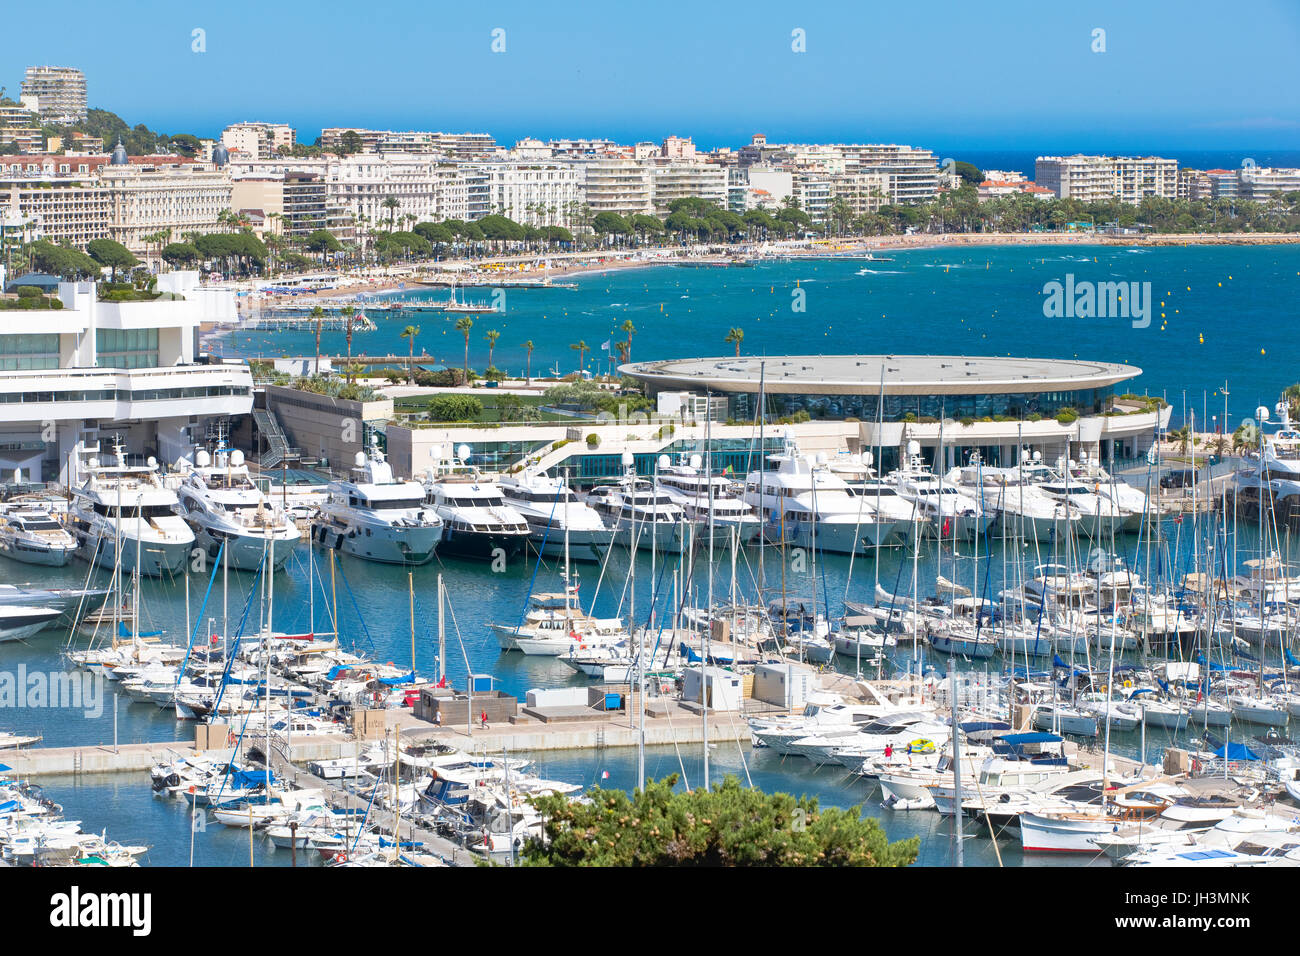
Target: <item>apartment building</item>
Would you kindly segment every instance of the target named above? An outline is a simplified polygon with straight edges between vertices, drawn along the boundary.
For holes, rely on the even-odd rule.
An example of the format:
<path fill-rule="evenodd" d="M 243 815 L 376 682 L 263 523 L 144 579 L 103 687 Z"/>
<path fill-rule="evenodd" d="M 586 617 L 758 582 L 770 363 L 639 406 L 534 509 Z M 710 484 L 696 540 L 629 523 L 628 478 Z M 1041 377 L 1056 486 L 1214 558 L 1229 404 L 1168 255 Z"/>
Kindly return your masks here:
<path fill-rule="evenodd" d="M 229 150 L 238 152 L 241 156 L 249 159 L 266 160 L 295 145 L 296 139 L 295 131 L 289 125 L 260 122 L 243 122 L 230 125 L 223 131 L 221 141 Z"/>
<path fill-rule="evenodd" d="M 109 238 L 109 193 L 98 179 L 97 170 L 108 162 L 108 157 L 76 157 L 41 155 L 0 156 L 0 203 L 18 217 L 30 223 L 29 237 L 83 247 L 92 239 Z"/>
<path fill-rule="evenodd" d="M 1177 161 L 1158 157 L 1114 157 L 1077 154 L 1070 156 L 1045 156 L 1037 158 L 1035 166 L 1035 182 L 1051 190 L 1056 197 L 1089 202 L 1117 199 L 1125 203 L 1138 204 L 1146 197 L 1178 198 L 1178 176 Z"/>
<path fill-rule="evenodd" d="M 725 208 L 728 204 L 728 171 L 726 167 L 703 162 L 662 159 L 650 159 L 645 164 L 650 171 L 651 189 L 651 200 L 655 214 L 662 216 L 667 214 L 671 203 L 681 198 L 700 198 Z"/>
<path fill-rule="evenodd" d="M 160 275 L 157 290 L 175 295 L 148 302 L 111 303 L 99 301 L 94 282 L 59 283 L 58 296 L 64 307 L 56 311 L 0 310 L 0 465 L 7 473 L 18 467 L 36 480 L 76 484 L 84 457 L 116 435 L 122 435 L 129 447 L 167 462 L 192 453 L 194 442 L 203 438 L 208 421 L 250 413 L 252 404 L 252 380 L 247 364 L 208 364 L 195 352 L 199 323 L 235 321 L 234 292 L 201 287 L 195 271 Z"/>
<path fill-rule="evenodd" d="M 447 133 L 428 131 L 406 131 L 376 130 L 353 127 L 339 127 L 322 129 L 320 142 L 323 150 L 336 151 L 342 148 L 345 134 L 354 133 L 360 140 L 362 153 L 377 153 L 441 154 L 453 158 L 467 160 L 490 156 L 497 149 L 494 137 L 485 133 Z"/>
<path fill-rule="evenodd" d="M 638 214 L 652 214 L 654 210 L 653 172 L 650 166 L 631 159 L 606 157 L 587 160 L 582 165 L 585 176 L 585 201 L 593 215 L 608 211 L 623 216 Z"/>
<path fill-rule="evenodd" d="M 70 68 L 49 66 L 33 66 L 27 68 L 21 87 L 21 99 L 23 106 L 38 114 L 43 125 L 72 125 L 87 120 L 87 92 L 85 76 L 82 71 Z"/>
<path fill-rule="evenodd" d="M 483 186 L 487 189 L 486 203 L 489 213 L 498 213 L 516 221 L 537 227 L 555 225 L 568 227 L 572 225 L 574 209 L 583 203 L 585 195 L 585 178 L 582 164 L 570 161 L 516 162 L 474 163 L 464 168 L 467 177 L 473 180 L 476 197 Z"/>
<path fill-rule="evenodd" d="M 1243 197 L 1257 201 L 1262 201 L 1274 196 L 1300 191 L 1300 169 L 1290 168 L 1245 166 L 1239 172 L 1240 192 Z"/>

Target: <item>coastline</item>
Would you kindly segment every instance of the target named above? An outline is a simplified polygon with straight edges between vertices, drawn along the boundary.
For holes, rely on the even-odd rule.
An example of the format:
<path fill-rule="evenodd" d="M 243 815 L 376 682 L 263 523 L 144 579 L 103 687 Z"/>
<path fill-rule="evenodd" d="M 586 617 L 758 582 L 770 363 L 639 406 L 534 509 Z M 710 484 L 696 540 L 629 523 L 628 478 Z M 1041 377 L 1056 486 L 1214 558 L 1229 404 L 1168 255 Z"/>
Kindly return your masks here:
<path fill-rule="evenodd" d="M 788 259 L 826 259 L 891 250 L 915 251 L 947 248 L 1023 246 L 1114 246 L 1139 247 L 1188 246 L 1244 246 L 1300 244 L 1300 233 L 1155 234 L 1151 235 L 1101 235 L 1094 233 L 949 233 L 878 236 L 823 241 L 816 247 L 778 248 L 774 254 Z M 605 254 L 596 253 L 562 254 L 566 259 L 551 257 L 546 268 L 532 268 L 537 256 L 526 261 L 518 257 L 479 260 L 472 272 L 476 283 L 465 288 L 483 288 L 491 285 L 488 273 L 511 277 L 540 276 L 557 279 L 681 263 L 696 263 L 720 260 L 731 254 L 722 247 L 699 247 L 682 254 L 640 255 L 635 251 Z M 240 300 L 239 309 L 268 308 L 300 300 L 354 300 L 358 294 L 386 295 L 425 287 L 413 276 L 416 270 L 447 263 L 415 263 L 398 275 L 368 275 L 327 289 L 307 290 L 290 295 L 263 295 L 256 293 Z M 459 265 L 466 260 L 448 260 Z"/>

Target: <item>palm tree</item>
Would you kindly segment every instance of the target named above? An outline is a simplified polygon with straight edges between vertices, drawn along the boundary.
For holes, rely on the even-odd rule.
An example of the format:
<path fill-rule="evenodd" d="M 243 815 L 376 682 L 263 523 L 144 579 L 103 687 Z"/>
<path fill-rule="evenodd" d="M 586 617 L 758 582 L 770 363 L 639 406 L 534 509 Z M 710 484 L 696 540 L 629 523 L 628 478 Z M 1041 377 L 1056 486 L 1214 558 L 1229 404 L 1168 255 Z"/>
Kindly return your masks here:
<path fill-rule="evenodd" d="M 585 354 L 589 349 L 584 340 L 580 340 L 579 342 L 571 344 L 570 348 L 578 352 L 580 357 L 579 371 L 581 372 L 585 367 Z"/>
<path fill-rule="evenodd" d="M 740 349 L 744 336 L 744 332 L 742 328 L 736 327 L 732 327 L 724 339 L 725 342 L 734 343 L 735 347 L 736 357 L 740 357 Z"/>
<path fill-rule="evenodd" d="M 320 374 L 320 342 L 324 312 L 323 308 L 319 306 L 314 306 L 311 312 L 311 316 L 315 321 L 315 363 L 314 368 L 316 376 Z"/>
<path fill-rule="evenodd" d="M 346 321 L 346 331 L 347 361 L 345 367 L 345 374 L 351 374 L 346 371 L 351 368 L 352 360 L 353 321 L 355 313 L 355 309 L 350 306 L 343 308 L 343 316 Z M 352 379 L 349 377 L 349 385 Z"/>
<path fill-rule="evenodd" d="M 408 383 L 413 385 L 413 357 L 414 341 L 420 330 L 419 326 L 407 325 L 401 333 L 401 337 L 407 338 L 409 347 L 408 376 Z"/>
<path fill-rule="evenodd" d="M 394 196 L 388 194 L 381 203 L 382 208 L 388 210 L 389 215 L 390 233 L 394 231 L 394 219 L 396 211 L 401 205 L 400 201 Z"/>
<path fill-rule="evenodd" d="M 531 355 L 534 349 L 534 344 L 532 340 L 529 340 L 525 342 L 523 347 L 526 349 L 527 356 L 526 377 L 526 385 L 530 384 L 531 376 Z"/>
<path fill-rule="evenodd" d="M 489 354 L 488 369 L 494 368 L 493 357 L 495 345 L 501 333 L 494 329 L 487 332 L 484 337 L 489 342 Z"/>
<path fill-rule="evenodd" d="M 457 322 L 455 328 L 463 334 L 465 344 L 464 373 L 463 384 L 468 384 L 468 359 L 469 337 L 473 324 L 473 319 L 468 316 L 462 316 Z"/>
<path fill-rule="evenodd" d="M 619 329 L 627 335 L 627 346 L 625 363 L 630 363 L 631 347 L 632 339 L 636 331 L 635 327 L 630 319 L 627 319 Z"/>

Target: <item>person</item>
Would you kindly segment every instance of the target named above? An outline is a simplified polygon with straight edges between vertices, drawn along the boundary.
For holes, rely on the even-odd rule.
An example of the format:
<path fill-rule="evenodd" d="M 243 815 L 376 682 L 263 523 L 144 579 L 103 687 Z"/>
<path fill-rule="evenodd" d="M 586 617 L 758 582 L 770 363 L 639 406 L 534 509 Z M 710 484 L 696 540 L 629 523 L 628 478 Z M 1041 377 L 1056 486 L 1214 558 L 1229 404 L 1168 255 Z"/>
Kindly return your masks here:
<path fill-rule="evenodd" d="M 487 715 L 484 709 L 481 713 L 481 725 L 484 729 L 488 729 L 488 722 Z"/>
<path fill-rule="evenodd" d="M 440 728 L 442 724 L 442 718 L 440 710 L 435 712 L 435 725 Z"/>
<path fill-rule="evenodd" d="M 884 756 L 886 760 L 889 760 L 892 756 L 893 751 L 892 744 L 887 743 L 884 752 Z"/>

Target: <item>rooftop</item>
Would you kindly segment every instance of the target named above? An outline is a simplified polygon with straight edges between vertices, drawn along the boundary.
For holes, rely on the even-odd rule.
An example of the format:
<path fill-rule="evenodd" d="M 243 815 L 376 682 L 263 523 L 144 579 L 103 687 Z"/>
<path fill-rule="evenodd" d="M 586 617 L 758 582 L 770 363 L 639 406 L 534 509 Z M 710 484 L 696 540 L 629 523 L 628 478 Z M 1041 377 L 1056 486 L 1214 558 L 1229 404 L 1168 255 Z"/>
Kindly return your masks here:
<path fill-rule="evenodd" d="M 1109 386 L 1141 374 L 1141 369 L 1123 364 L 1038 358 L 902 355 L 806 355 L 802 356 L 730 357 L 679 359 L 623 365 L 619 371 L 644 381 L 655 389 L 711 389 L 726 392 L 756 392 L 762 375 L 765 389 L 770 392 L 802 392 L 811 390 L 824 394 L 875 394 L 883 386 L 885 394 L 916 395 L 1074 390 Z"/>

